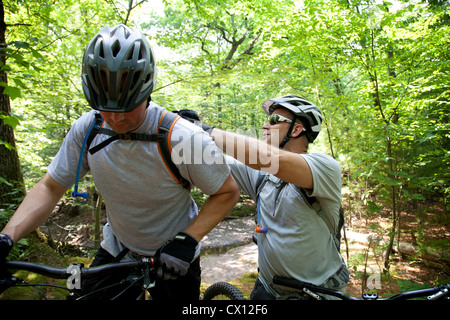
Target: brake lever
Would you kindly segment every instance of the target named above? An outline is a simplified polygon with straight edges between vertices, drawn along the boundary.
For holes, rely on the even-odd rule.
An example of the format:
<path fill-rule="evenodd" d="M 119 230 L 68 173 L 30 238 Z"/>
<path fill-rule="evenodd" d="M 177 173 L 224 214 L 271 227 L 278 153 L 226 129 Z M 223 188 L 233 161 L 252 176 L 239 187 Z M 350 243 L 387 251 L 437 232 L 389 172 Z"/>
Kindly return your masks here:
<path fill-rule="evenodd" d="M 142 260 L 144 263 L 144 273 L 143 288 L 147 290 L 153 288 L 155 285 L 155 279 L 152 279 L 151 275 L 150 277 L 150 268 L 154 265 L 154 261 L 153 258 L 143 257 Z"/>

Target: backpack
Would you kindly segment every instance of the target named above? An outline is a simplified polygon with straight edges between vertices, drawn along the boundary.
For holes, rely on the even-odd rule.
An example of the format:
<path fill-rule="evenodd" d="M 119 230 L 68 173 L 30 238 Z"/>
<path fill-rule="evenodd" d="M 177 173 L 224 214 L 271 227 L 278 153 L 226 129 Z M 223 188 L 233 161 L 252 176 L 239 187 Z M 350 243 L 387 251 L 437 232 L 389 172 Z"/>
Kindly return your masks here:
<path fill-rule="evenodd" d="M 344 223 L 344 213 L 341 205 L 339 211 L 339 220 L 337 229 L 335 234 L 333 227 L 333 223 L 329 220 L 327 215 L 323 214 L 323 210 L 315 197 L 311 197 L 307 195 L 306 191 L 301 187 L 297 187 L 303 197 L 310 208 L 312 208 L 325 223 L 327 226 L 334 239 L 336 247 L 339 253 L 340 251 L 341 231 L 343 227 Z M 258 218 L 260 214 L 259 211 L 259 195 L 263 187 L 268 180 L 266 175 L 259 174 L 256 184 L 257 206 L 258 214 Z M 283 182 L 280 189 L 287 185 L 287 182 Z"/>
<path fill-rule="evenodd" d="M 79 160 L 76 178 L 75 188 L 72 194 L 74 197 L 79 196 L 86 198 L 88 197 L 87 193 L 78 193 L 78 185 L 79 175 L 83 154 L 85 148 L 92 155 L 111 143 L 112 142 L 118 140 L 135 140 L 153 142 L 157 142 L 160 155 L 167 169 L 175 181 L 186 189 L 190 189 L 190 182 L 181 176 L 180 172 L 171 159 L 171 151 L 170 138 L 174 125 L 181 117 L 171 112 L 164 111 L 161 117 L 157 134 L 135 133 L 127 133 L 119 134 L 109 129 L 103 128 L 104 121 L 99 113 L 95 113 L 95 117 L 85 138 Z M 110 136 L 110 137 L 99 144 L 91 148 L 90 145 L 97 134 L 104 134 Z"/>

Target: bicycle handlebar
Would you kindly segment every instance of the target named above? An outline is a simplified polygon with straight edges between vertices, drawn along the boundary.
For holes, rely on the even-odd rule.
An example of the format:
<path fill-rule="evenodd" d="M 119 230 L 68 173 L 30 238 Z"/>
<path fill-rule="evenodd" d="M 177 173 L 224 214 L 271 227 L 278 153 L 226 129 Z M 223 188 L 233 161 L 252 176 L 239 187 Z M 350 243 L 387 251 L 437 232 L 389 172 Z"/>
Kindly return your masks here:
<path fill-rule="evenodd" d="M 44 286 L 49 284 L 29 284 L 18 278 L 13 276 L 8 270 L 24 270 L 40 274 L 44 276 L 56 279 L 67 279 L 67 288 L 57 285 L 51 285 L 74 292 L 76 292 L 71 290 L 81 289 L 76 284 L 83 278 L 89 278 L 105 276 L 115 272 L 133 269 L 139 269 L 142 273 L 142 277 L 137 278 L 142 280 L 142 286 L 144 290 L 154 286 L 153 274 L 159 264 L 159 258 L 151 257 L 142 257 L 141 260 L 126 262 L 118 262 L 87 268 L 81 263 L 72 264 L 65 268 L 57 268 L 45 265 L 34 263 L 19 261 L 8 261 L 0 262 L 0 293 L 13 286 L 19 285 Z M 135 281 L 135 278 L 131 278 L 126 281 Z"/>
<path fill-rule="evenodd" d="M 52 277 L 58 279 L 62 279 L 66 278 L 72 274 L 68 272 L 67 273 L 67 269 L 51 267 L 34 263 L 18 261 L 7 261 L 3 264 L 5 269 L 17 269 L 29 271 L 37 273 L 46 276 Z"/>
<path fill-rule="evenodd" d="M 160 259 L 153 257 L 147 258 L 143 257 L 142 260 L 138 260 L 129 262 L 123 262 L 111 263 L 94 267 L 85 268 L 83 264 L 72 264 L 67 268 L 57 268 L 45 265 L 35 263 L 20 261 L 5 261 L 0 267 L 5 270 L 12 269 L 24 270 L 37 273 L 49 277 L 57 279 L 67 279 L 72 275 L 71 268 L 73 266 L 78 266 L 82 277 L 89 278 L 106 275 L 110 273 L 134 268 L 154 267 L 158 265 Z"/>
<path fill-rule="evenodd" d="M 345 300 L 405 300 L 428 296 L 428 300 L 432 300 L 440 298 L 444 296 L 448 296 L 450 291 L 450 284 L 436 286 L 432 288 L 416 290 L 408 292 L 404 292 L 387 298 L 378 299 L 377 294 L 363 294 L 362 298 L 351 297 L 339 291 L 322 287 L 309 283 L 294 279 L 277 276 L 274 276 L 272 283 L 300 290 L 314 297 L 317 296 L 314 292 L 330 295 Z"/>
<path fill-rule="evenodd" d="M 5 269 L 17 269 L 24 270 L 37 273 L 46 276 L 57 279 L 65 279 L 71 276 L 72 274 L 69 270 L 71 265 L 67 268 L 57 268 L 39 264 L 27 262 L 17 261 L 6 261 L 4 265 Z M 111 272 L 119 271 L 132 268 L 143 267 L 147 262 L 151 266 L 155 266 L 155 259 L 151 258 L 149 262 L 142 261 L 124 262 L 112 263 L 104 265 L 89 268 L 85 268 L 79 264 L 81 273 L 82 276 L 88 278 L 106 275 Z"/>

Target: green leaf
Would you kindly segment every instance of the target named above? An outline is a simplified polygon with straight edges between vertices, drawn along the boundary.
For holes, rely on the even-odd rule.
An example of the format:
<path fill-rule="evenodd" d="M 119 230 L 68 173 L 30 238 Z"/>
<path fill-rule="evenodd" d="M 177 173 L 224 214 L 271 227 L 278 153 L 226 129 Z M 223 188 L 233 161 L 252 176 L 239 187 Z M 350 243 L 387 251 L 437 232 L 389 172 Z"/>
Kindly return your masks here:
<path fill-rule="evenodd" d="M 0 184 L 5 184 L 11 187 L 13 186 L 13 184 L 9 182 L 4 178 L 0 176 Z M 1 144 L 1 140 L 0 142 Z"/>
<path fill-rule="evenodd" d="M 29 43 L 21 41 L 13 41 L 12 43 L 16 48 L 21 49 L 29 49 L 30 47 Z"/>
<path fill-rule="evenodd" d="M 20 89 L 15 87 L 8 86 L 4 89 L 3 93 L 9 96 L 11 100 L 15 100 L 16 98 L 20 98 L 21 96 L 21 91 Z"/>
<path fill-rule="evenodd" d="M 7 149 L 12 150 L 16 150 L 16 148 L 10 144 L 4 141 L 0 140 L 0 145 L 4 145 Z"/>
<path fill-rule="evenodd" d="M 4 124 L 10 125 L 14 130 L 16 126 L 20 124 L 20 120 L 24 120 L 22 118 L 14 115 L 2 116 L 0 114 L 0 119 L 2 119 Z"/>

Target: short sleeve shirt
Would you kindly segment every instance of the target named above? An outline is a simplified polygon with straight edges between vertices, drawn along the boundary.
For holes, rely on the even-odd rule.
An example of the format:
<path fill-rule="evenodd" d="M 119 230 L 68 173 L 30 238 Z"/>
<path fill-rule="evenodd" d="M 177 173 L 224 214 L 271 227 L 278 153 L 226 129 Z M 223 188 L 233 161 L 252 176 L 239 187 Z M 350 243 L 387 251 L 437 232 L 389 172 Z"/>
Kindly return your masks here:
<path fill-rule="evenodd" d="M 268 229 L 267 233 L 258 233 L 258 253 L 260 276 L 265 282 L 273 287 L 272 280 L 275 275 L 309 282 L 320 286 L 342 266 L 342 259 L 335 246 L 333 237 L 325 223 L 305 201 L 297 186 L 290 183 L 285 183 L 273 175 L 268 174 L 267 181 L 263 186 L 259 195 L 259 204 L 260 216 L 258 223 Z M 323 154 L 316 153 L 312 154 L 301 154 L 311 168 L 314 184 L 314 189 L 306 190 L 309 195 L 316 197 L 325 214 L 329 214 L 337 225 L 341 196 L 341 170 L 339 164 L 332 158 Z M 256 201 L 256 182 L 260 173 L 227 156 L 227 161 L 230 165 L 232 174 L 240 187 Z"/>
<path fill-rule="evenodd" d="M 97 189 L 102 196 L 106 205 L 108 226 L 104 231 L 105 238 L 101 246 L 115 256 L 123 246 L 141 255 L 151 255 L 168 240 L 187 227 L 198 213 L 198 209 L 188 190 L 174 180 L 161 156 L 156 142 L 123 140 L 116 140 L 92 155 L 85 150 L 82 156 L 81 177 L 90 171 Z M 172 157 L 182 176 L 200 189 L 206 194 L 211 195 L 218 191 L 229 175 L 229 169 L 220 152 L 210 137 L 198 127 L 183 119 L 178 119 L 171 133 Z M 83 143 L 88 129 L 94 118 L 94 110 L 81 117 L 76 121 L 67 135 L 58 153 L 48 168 L 49 175 L 62 185 L 70 188 L 75 182 L 76 171 Z M 160 119 L 164 109 L 152 102 L 148 108 L 145 120 L 135 132 L 151 134 L 157 132 Z M 110 137 L 103 134 L 97 134 L 89 146 L 93 147 Z M 110 129 L 106 122 L 103 127 Z"/>

